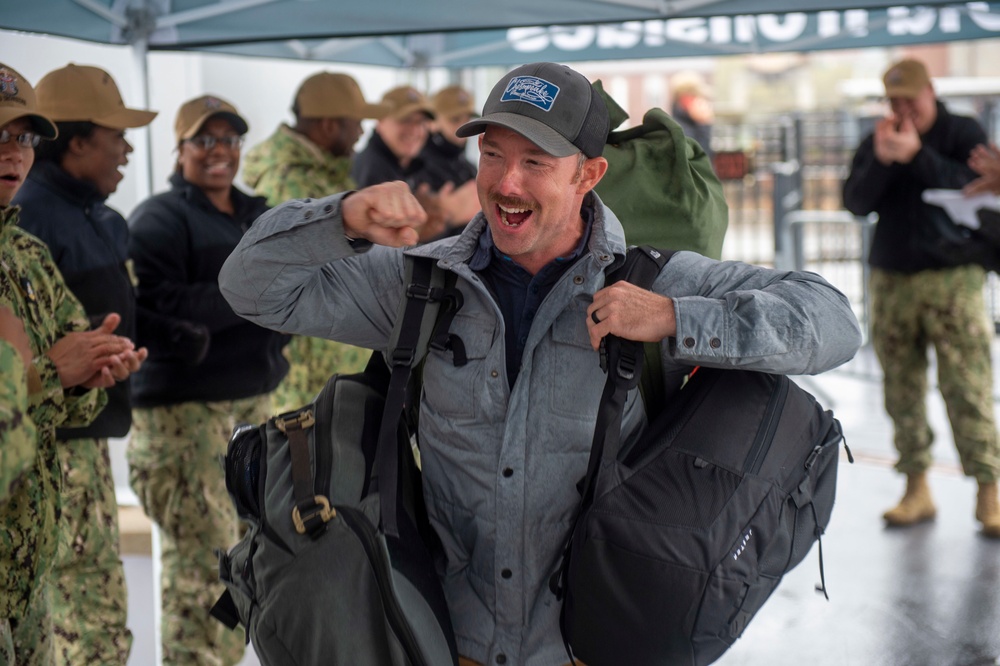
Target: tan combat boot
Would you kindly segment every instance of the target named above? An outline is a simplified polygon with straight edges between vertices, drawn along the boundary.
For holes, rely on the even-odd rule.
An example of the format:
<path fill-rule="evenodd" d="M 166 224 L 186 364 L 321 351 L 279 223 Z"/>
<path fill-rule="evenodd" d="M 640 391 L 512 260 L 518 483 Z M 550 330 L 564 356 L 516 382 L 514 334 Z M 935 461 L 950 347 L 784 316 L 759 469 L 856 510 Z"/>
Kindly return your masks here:
<path fill-rule="evenodd" d="M 907 526 L 934 519 L 936 515 L 936 508 L 933 502 L 927 482 L 926 472 L 908 474 L 905 494 L 897 506 L 884 513 L 883 517 L 888 526 Z"/>
<path fill-rule="evenodd" d="M 993 538 L 1000 538 L 1000 502 L 998 502 L 998 487 L 996 482 L 980 482 L 975 516 L 977 521 L 981 522 L 983 526 L 982 535 Z"/>

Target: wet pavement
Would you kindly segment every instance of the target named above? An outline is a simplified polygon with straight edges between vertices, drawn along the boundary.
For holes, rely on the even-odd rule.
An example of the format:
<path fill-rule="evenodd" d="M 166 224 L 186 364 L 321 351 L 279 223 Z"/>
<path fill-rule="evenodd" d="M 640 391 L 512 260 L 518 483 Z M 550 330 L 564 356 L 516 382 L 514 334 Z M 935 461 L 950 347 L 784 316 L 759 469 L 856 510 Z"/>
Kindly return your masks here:
<path fill-rule="evenodd" d="M 814 590 L 820 579 L 817 547 L 786 577 L 737 642 L 716 664 L 725 666 L 981 666 L 1000 664 L 1000 541 L 981 537 L 975 520 L 976 482 L 962 475 L 939 393 L 929 397 L 930 422 L 937 436 L 934 448 L 935 464 L 928 476 L 938 509 L 937 521 L 910 528 L 884 529 L 881 512 L 894 505 L 901 495 L 905 480 L 891 468 L 896 456 L 891 441 L 892 427 L 882 407 L 880 371 L 870 348 L 864 348 L 852 363 L 819 377 L 796 378 L 838 416 L 856 460 L 851 466 L 842 455 L 839 468 L 837 501 L 822 547 L 829 602 Z"/>
<path fill-rule="evenodd" d="M 856 460 L 851 466 L 842 455 L 838 476 L 838 495 L 831 522 L 823 539 L 823 557 L 829 602 L 814 590 L 820 579 L 817 546 L 783 581 L 734 646 L 715 663 L 719 666 L 984 666 L 1000 664 L 1000 542 L 979 537 L 974 519 L 976 483 L 962 475 L 939 393 L 932 392 L 928 402 L 930 420 L 937 436 L 930 482 L 938 510 L 937 521 L 908 529 L 884 529 L 880 515 L 901 497 L 905 480 L 891 468 L 896 456 L 891 441 L 892 427 L 882 407 L 881 372 L 870 348 L 863 348 L 851 363 L 818 377 L 795 378 L 838 416 Z M 129 666 L 153 665 L 152 584 L 149 557 L 124 557 L 130 597 L 130 625 L 136 636 Z M 259 664 L 250 649 L 241 666 Z M 1000 341 L 994 349 L 994 367 L 1000 369 Z"/>

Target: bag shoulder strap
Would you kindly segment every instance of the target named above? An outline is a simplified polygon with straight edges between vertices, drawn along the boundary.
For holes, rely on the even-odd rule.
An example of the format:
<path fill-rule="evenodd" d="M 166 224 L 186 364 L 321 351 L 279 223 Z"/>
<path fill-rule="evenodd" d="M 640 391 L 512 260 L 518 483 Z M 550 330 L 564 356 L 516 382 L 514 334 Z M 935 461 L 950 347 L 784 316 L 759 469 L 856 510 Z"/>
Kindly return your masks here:
<path fill-rule="evenodd" d="M 648 245 L 629 247 L 623 264 L 612 266 L 606 277 L 606 285 L 622 280 L 629 282 L 645 289 L 650 289 L 664 266 L 668 262 L 675 252 L 671 250 L 658 249 Z M 655 407 L 662 404 L 664 400 L 663 374 L 660 358 L 659 343 L 654 342 L 638 343 L 623 340 L 623 344 L 641 344 L 643 352 L 642 372 L 639 386 L 646 410 L 647 419 L 651 421 L 656 412 Z"/>
<path fill-rule="evenodd" d="M 456 312 L 462 305 L 462 297 L 455 285 L 457 275 L 438 266 L 435 259 L 405 255 L 404 283 L 405 289 L 385 359 L 389 366 L 390 376 L 376 454 L 376 474 L 371 489 L 380 491 L 380 506 L 382 526 L 388 536 L 398 537 L 397 518 L 401 496 L 400 489 L 398 428 L 405 405 L 411 374 L 422 362 L 429 348 L 452 349 L 456 365 L 465 364 L 464 346 L 457 337 L 449 335 L 448 330 Z"/>
<path fill-rule="evenodd" d="M 604 458 L 616 456 L 620 445 L 620 433 L 625 401 L 628 390 L 640 385 L 648 414 L 653 407 L 652 400 L 661 399 L 665 392 L 662 387 L 659 344 L 631 341 L 608 335 L 601 341 L 601 365 L 608 375 L 599 405 L 587 471 L 578 486 L 582 497 L 574 518 L 574 524 L 593 502 L 601 462 Z M 674 253 L 649 246 L 630 247 L 624 258 L 613 263 L 606 272 L 605 285 L 624 280 L 649 290 L 663 267 Z M 563 598 L 568 572 L 571 546 L 574 530 L 569 531 L 559 569 L 550 577 L 549 587 L 559 600 Z M 644 367 L 644 358 L 648 358 L 651 371 L 647 373 Z M 562 627 L 563 637 L 567 636 L 566 628 Z M 567 653 L 572 655 L 567 643 Z"/>
<path fill-rule="evenodd" d="M 629 390 L 641 385 L 647 356 L 651 368 L 656 367 L 648 374 L 657 376 L 649 379 L 643 398 L 648 415 L 657 405 L 652 400 L 661 399 L 664 394 L 662 386 L 654 386 L 656 382 L 663 383 L 658 343 L 651 343 L 650 353 L 645 353 L 644 343 L 609 335 L 601 343 L 602 366 L 608 375 L 599 406 L 586 477 L 583 482 L 581 513 L 592 503 L 602 459 L 616 457 L 620 447 L 621 426 L 626 396 Z M 649 290 L 673 252 L 646 246 L 629 248 L 623 262 L 617 265 L 613 264 L 606 276 L 606 285 L 623 280 Z"/>

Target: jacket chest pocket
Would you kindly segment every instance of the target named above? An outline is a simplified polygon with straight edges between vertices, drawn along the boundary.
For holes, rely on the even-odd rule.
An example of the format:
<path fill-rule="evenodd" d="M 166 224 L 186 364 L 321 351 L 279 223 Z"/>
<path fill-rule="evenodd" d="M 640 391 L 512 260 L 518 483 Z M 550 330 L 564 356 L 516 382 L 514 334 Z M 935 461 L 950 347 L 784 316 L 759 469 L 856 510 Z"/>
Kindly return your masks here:
<path fill-rule="evenodd" d="M 588 302 L 575 302 L 554 320 L 551 331 L 551 352 L 542 359 L 546 376 L 561 377 L 559 381 L 547 382 L 550 388 L 550 404 L 555 412 L 564 416 L 593 419 L 595 407 L 603 390 L 605 375 L 601 372 L 599 355 L 591 346 L 586 322 Z"/>
<path fill-rule="evenodd" d="M 494 377 L 487 367 L 487 359 L 494 339 L 494 324 L 486 318 L 465 316 L 458 314 L 450 327 L 451 334 L 457 336 L 463 345 L 467 362 L 460 366 L 455 366 L 453 350 L 429 350 L 423 377 L 423 401 L 433 412 L 452 419 L 474 419 L 477 415 L 477 406 L 482 400 L 487 399 L 488 381 L 502 381 L 502 372 Z"/>

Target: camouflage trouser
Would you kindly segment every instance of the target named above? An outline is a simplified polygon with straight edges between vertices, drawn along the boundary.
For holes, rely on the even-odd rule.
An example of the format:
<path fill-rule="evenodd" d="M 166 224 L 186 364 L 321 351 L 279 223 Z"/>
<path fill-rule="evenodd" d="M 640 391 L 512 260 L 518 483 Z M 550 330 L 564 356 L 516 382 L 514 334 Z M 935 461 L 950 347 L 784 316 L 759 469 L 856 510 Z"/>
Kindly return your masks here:
<path fill-rule="evenodd" d="M 48 596 L 46 588 L 47 578 L 43 577 L 33 589 L 25 615 L 21 618 L 9 620 L 10 634 L 12 638 L 14 659 L 10 664 L 18 666 L 51 666 L 55 664 L 54 655 L 53 634 L 48 605 Z M 0 647 L 4 639 L 0 637 Z"/>
<path fill-rule="evenodd" d="M 300 336 L 295 336 L 283 350 L 290 366 L 289 372 L 275 391 L 274 396 L 275 413 L 278 414 L 296 409 L 311 402 L 333 374 L 349 374 L 363 371 L 371 354 L 370 350 L 356 347 L 325 339 Z"/>
<path fill-rule="evenodd" d="M 227 549 L 240 539 L 240 526 L 232 502 L 226 491 L 222 462 L 232 430 L 239 423 L 262 423 L 271 413 L 270 395 L 245 399 L 205 403 L 185 403 L 172 406 L 135 410 L 132 434 L 127 453 L 130 470 L 130 482 L 147 514 L 161 530 L 161 568 L 163 665 L 168 666 L 227 666 L 240 662 L 244 648 L 244 634 L 239 631 L 231 631 L 209 615 L 209 611 L 224 590 L 220 581 L 216 549 Z"/>
<path fill-rule="evenodd" d="M 80 664 L 126 664 L 133 636 L 127 627 L 127 598 L 123 566 L 119 556 L 118 510 L 110 464 L 107 440 L 90 438 L 59 441 L 58 452 L 63 473 L 62 512 L 59 522 L 59 542 L 53 570 L 49 577 L 49 601 L 54 633 L 56 663 L 62 666 L 76 666 Z"/>
<path fill-rule="evenodd" d="M 0 666 L 11 666 L 14 664 L 13 639 L 9 620 L 5 618 L 0 618 Z"/>
<path fill-rule="evenodd" d="M 926 412 L 928 345 L 934 344 L 938 367 L 938 381 L 964 472 L 980 481 L 995 481 L 1000 474 L 1000 451 L 994 417 L 990 346 L 993 327 L 986 316 L 983 293 L 985 274 L 977 265 L 922 272 L 910 275 L 872 269 L 870 288 L 872 299 L 872 341 L 883 370 L 885 407 L 894 424 L 894 442 L 900 456 L 895 469 L 908 474 L 925 470 L 932 464 L 931 447 L 933 439 Z"/>

